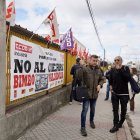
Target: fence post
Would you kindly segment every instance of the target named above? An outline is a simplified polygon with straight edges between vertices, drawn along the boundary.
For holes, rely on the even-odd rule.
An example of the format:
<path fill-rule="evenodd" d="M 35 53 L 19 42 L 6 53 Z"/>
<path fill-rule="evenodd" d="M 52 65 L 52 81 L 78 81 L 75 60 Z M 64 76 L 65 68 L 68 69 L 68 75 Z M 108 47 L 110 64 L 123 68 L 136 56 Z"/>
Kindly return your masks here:
<path fill-rule="evenodd" d="M 5 103 L 6 87 L 6 28 L 5 13 L 5 0 L 0 0 L 0 119 L 3 118 L 4 114 L 5 116 Z"/>

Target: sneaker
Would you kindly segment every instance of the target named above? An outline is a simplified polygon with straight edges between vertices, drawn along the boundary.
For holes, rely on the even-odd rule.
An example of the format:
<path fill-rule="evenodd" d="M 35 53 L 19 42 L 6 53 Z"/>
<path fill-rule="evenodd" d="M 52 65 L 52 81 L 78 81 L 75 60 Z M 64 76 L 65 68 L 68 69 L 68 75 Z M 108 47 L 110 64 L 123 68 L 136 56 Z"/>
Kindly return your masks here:
<path fill-rule="evenodd" d="M 104 101 L 107 101 L 108 99 L 109 98 L 105 98 Z"/>
<path fill-rule="evenodd" d="M 114 133 L 120 129 L 116 126 L 112 126 L 114 127 L 111 129 L 110 128 L 110 133 Z"/>
<path fill-rule="evenodd" d="M 95 129 L 95 125 L 94 122 L 90 122 L 90 124 L 91 128 Z"/>
<path fill-rule="evenodd" d="M 70 105 L 72 105 L 72 102 L 69 102 Z"/>
<path fill-rule="evenodd" d="M 82 102 L 78 103 L 81 105 L 82 105 Z"/>
<path fill-rule="evenodd" d="M 82 127 L 81 130 L 81 135 L 83 136 L 87 136 L 87 133 L 85 127 Z"/>

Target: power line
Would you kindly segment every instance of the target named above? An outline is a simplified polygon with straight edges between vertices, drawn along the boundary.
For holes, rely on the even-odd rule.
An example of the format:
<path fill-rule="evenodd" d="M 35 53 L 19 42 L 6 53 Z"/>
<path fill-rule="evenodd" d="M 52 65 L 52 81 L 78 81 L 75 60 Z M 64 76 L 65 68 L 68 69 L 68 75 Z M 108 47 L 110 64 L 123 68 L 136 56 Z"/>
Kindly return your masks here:
<path fill-rule="evenodd" d="M 99 36 L 99 34 L 95 20 L 95 15 L 94 17 L 93 11 L 91 5 L 90 0 L 86 0 L 89 11 L 92 21 L 92 22 L 94 26 L 95 31 L 99 42 L 102 48 L 103 49 L 104 49 L 103 45 Z"/>
<path fill-rule="evenodd" d="M 94 26 L 95 32 L 96 34 L 101 47 L 104 51 L 104 61 L 105 59 L 105 48 L 104 48 L 100 38 L 99 34 L 95 20 L 95 15 L 94 17 L 93 11 L 91 5 L 90 0 L 86 0 L 86 1 L 88 8 L 90 16 L 92 20 L 92 22 Z"/>

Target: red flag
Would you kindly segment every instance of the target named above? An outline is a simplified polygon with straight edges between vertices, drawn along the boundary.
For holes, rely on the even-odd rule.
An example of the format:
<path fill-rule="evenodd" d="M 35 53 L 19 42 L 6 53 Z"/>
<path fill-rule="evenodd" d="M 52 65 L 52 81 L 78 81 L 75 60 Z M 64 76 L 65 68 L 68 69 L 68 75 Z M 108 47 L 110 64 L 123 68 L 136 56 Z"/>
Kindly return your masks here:
<path fill-rule="evenodd" d="M 88 51 L 86 54 L 85 60 L 88 60 Z"/>
<path fill-rule="evenodd" d="M 82 51 L 80 47 L 78 55 L 81 59 L 82 57 Z"/>
<path fill-rule="evenodd" d="M 72 56 L 73 54 L 73 48 L 70 48 L 69 51 Z"/>
<path fill-rule="evenodd" d="M 85 48 L 83 53 L 83 57 L 86 58 L 87 53 L 86 52 L 86 48 Z"/>
<path fill-rule="evenodd" d="M 59 32 L 57 20 L 56 15 L 55 8 L 50 14 L 44 21 L 43 23 L 46 25 L 48 25 L 49 23 L 51 30 L 51 41 L 56 42 L 54 43 L 58 42 L 59 44 Z"/>
<path fill-rule="evenodd" d="M 15 25 L 15 4 L 14 0 L 11 2 L 10 3 L 7 8 L 6 13 L 6 21 L 8 21 L 12 27 L 13 26 Z"/>
<path fill-rule="evenodd" d="M 75 45 L 73 51 L 73 55 L 77 55 L 77 42 L 75 42 Z"/>
<path fill-rule="evenodd" d="M 87 58 L 88 62 L 91 56 L 91 54 L 88 54 Z"/>
<path fill-rule="evenodd" d="M 48 41 L 51 41 L 51 39 L 50 35 L 48 35 L 44 38 Z"/>

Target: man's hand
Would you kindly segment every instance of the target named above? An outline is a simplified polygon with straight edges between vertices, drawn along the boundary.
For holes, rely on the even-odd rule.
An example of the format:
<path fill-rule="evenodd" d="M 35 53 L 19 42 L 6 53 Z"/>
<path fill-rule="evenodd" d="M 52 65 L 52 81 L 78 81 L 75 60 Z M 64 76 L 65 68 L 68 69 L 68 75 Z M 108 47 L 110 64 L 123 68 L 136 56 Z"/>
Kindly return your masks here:
<path fill-rule="evenodd" d="M 98 84 L 97 89 L 98 94 L 101 88 L 101 85 L 99 85 Z"/>

